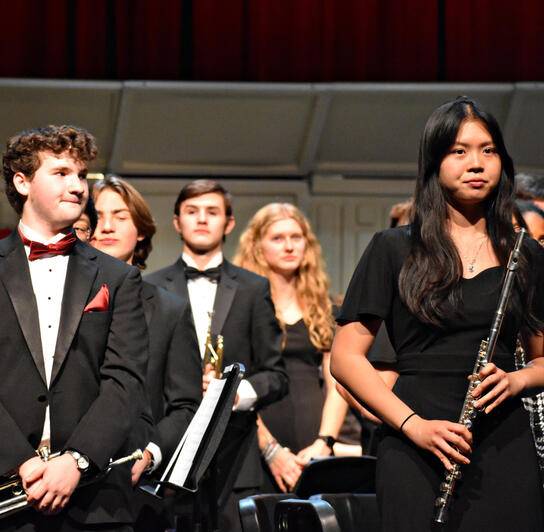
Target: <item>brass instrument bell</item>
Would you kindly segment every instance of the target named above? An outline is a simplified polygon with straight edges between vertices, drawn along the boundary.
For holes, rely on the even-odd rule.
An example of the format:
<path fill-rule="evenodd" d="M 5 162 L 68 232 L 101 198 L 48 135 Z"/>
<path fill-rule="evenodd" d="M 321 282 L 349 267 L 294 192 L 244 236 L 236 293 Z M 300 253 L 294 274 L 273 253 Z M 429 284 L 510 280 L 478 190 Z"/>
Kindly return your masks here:
<path fill-rule="evenodd" d="M 24 491 L 21 478 L 18 474 L 13 474 L 2 484 L 0 484 L 0 519 L 29 507 L 26 494 Z M 83 478 L 77 487 L 82 487 L 102 478 L 108 474 L 113 468 L 125 463 L 135 460 L 139 460 L 143 458 L 143 454 L 140 449 L 136 449 L 132 454 L 118 459 L 114 461 L 111 458 L 107 468 L 88 478 Z M 35 451 L 42 460 L 47 461 L 60 455 L 61 452 L 51 453 L 47 447 L 43 447 Z"/>
<path fill-rule="evenodd" d="M 0 518 L 15 512 L 28 506 L 26 495 L 23 488 L 21 477 L 16 472 L 8 477 L 6 481 L 0 484 Z M 60 455 L 59 452 L 51 454 L 48 447 L 44 446 L 35 451 L 36 453 L 42 460 L 47 461 L 50 459 Z"/>

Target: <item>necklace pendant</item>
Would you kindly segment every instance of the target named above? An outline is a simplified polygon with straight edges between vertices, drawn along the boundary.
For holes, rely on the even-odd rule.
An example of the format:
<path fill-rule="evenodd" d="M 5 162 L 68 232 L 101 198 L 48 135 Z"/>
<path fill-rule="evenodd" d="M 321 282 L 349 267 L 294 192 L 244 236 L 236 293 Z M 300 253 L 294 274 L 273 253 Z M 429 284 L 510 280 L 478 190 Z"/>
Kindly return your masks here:
<path fill-rule="evenodd" d="M 468 270 L 471 274 L 474 270 L 474 264 L 472 263 L 471 262 L 468 266 Z"/>

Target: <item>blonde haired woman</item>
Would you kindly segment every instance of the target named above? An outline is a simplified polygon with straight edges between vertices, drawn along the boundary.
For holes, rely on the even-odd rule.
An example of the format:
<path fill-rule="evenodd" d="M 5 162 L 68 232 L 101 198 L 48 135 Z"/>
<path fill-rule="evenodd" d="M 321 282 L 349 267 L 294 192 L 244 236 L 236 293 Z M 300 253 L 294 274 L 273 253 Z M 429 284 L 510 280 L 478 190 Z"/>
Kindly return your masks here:
<path fill-rule="evenodd" d="M 344 419 L 347 405 L 337 392 L 329 370 L 329 351 L 333 336 L 332 304 L 329 298 L 329 282 L 325 273 L 320 246 L 306 218 L 295 206 L 285 203 L 272 203 L 260 209 L 254 216 L 241 237 L 234 263 L 270 279 L 272 297 L 278 318 L 285 333 L 283 353 L 290 381 L 290 391 L 287 397 L 262 410 L 258 423 L 259 446 L 278 489 L 286 491 L 295 484 L 304 465 L 313 457 L 329 455 Z M 327 395 L 323 393 L 320 369 L 327 384 Z"/>

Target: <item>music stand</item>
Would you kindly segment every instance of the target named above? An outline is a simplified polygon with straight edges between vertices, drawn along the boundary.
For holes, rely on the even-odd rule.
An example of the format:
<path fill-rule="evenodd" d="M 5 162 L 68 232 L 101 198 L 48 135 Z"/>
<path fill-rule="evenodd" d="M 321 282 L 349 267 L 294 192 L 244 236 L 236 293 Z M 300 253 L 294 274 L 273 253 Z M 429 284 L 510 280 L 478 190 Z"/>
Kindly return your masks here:
<path fill-rule="evenodd" d="M 178 445 L 160 480 L 156 481 L 152 480 L 148 484 L 138 486 L 141 490 L 153 496 L 160 498 L 165 497 L 165 490 L 169 488 L 177 492 L 184 491 L 192 493 L 197 492 L 200 480 L 208 468 L 218 448 L 228 424 L 236 396 L 238 386 L 244 375 L 245 371 L 244 365 L 240 363 L 235 363 L 224 369 L 221 379 L 213 379 L 194 417 Z M 210 503 L 216 506 L 211 509 L 212 514 L 217 515 L 217 500 L 212 499 Z M 198 497 L 194 504 L 199 504 Z"/>

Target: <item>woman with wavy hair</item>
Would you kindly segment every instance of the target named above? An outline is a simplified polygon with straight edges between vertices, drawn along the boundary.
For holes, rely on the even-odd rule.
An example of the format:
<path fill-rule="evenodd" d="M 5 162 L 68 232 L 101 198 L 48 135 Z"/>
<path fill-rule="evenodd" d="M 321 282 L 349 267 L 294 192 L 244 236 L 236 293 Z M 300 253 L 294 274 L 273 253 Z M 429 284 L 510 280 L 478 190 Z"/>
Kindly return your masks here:
<path fill-rule="evenodd" d="M 444 531 L 505 530 L 544 531 L 542 490 L 527 412 L 523 409 L 520 396 L 544 385 L 543 331 L 544 327 L 544 250 L 533 240 L 526 237 L 521 253 L 513 293 L 505 313 L 492 364 L 484 365 L 474 391 L 475 405 L 480 411 L 471 431 L 458 421 L 481 341 L 488 336 L 505 275 L 505 267 L 516 237 L 512 221 L 514 198 L 514 168 L 496 120 L 468 98 L 460 97 L 437 108 L 428 119 L 420 144 L 419 163 L 411 225 L 378 232 L 365 251 L 352 278 L 338 320 L 339 325 L 332 350 L 331 371 L 336 378 L 384 421 L 384 436 L 379 444 L 376 482 L 383 529 L 399 531 L 435 530 L 435 505 L 444 477 L 444 469 L 451 470 L 453 461 L 461 464 L 462 478 L 457 484 Z M 366 354 L 383 319 L 397 356 L 399 375 L 391 391 L 367 360 Z M 517 371 L 513 355 L 520 330 L 531 363 Z"/>
<path fill-rule="evenodd" d="M 294 486 L 303 467 L 312 457 L 330 455 L 347 410 L 347 405 L 337 392 L 329 370 L 329 352 L 333 336 L 332 304 L 329 297 L 329 282 L 324 270 L 321 248 L 306 218 L 295 206 L 285 203 L 272 203 L 262 208 L 255 214 L 242 236 L 233 263 L 270 279 L 272 297 L 276 310 L 276 314 L 284 331 L 283 353 L 290 381 L 290 390 L 288 396 L 262 410 L 258 425 L 259 446 L 277 487 L 284 492 Z M 320 367 L 327 384 L 327 394 L 322 393 Z"/>

